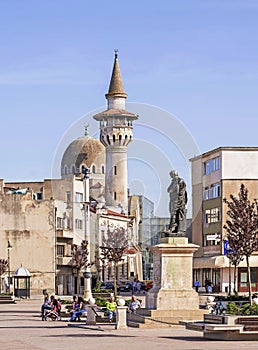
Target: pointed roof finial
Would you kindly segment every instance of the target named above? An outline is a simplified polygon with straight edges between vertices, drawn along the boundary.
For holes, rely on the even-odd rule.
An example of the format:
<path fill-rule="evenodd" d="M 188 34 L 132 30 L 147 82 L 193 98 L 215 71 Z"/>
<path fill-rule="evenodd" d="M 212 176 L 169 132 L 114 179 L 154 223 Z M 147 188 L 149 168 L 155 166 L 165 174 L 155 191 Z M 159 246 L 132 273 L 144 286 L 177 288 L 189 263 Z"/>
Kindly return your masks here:
<path fill-rule="evenodd" d="M 89 134 L 88 130 L 89 126 L 89 124 L 85 124 L 87 125 L 84 125 L 84 130 L 85 128 L 84 135 L 84 136 L 88 136 Z"/>
<path fill-rule="evenodd" d="M 108 93 L 105 95 L 106 97 L 107 98 L 111 96 L 115 96 L 118 95 L 125 98 L 127 97 L 127 95 L 124 90 L 119 64 L 118 59 L 118 49 L 115 49 L 114 52 L 115 52 L 115 56 L 112 74 L 109 87 Z"/>

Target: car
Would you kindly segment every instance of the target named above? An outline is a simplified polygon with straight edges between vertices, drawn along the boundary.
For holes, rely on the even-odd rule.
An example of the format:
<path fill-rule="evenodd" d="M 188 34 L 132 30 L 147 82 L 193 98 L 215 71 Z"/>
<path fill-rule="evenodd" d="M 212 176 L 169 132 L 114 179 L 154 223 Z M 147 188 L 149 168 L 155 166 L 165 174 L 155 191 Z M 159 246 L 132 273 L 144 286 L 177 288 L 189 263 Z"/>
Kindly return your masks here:
<path fill-rule="evenodd" d="M 148 291 L 153 287 L 153 281 L 150 281 L 146 283 L 146 285 L 145 290 Z"/>
<path fill-rule="evenodd" d="M 119 292 L 128 292 L 132 290 L 132 283 L 130 282 L 126 282 L 128 283 L 119 286 L 118 289 Z"/>
<path fill-rule="evenodd" d="M 114 291 L 114 284 L 111 282 L 102 282 L 100 288 L 102 290 L 110 290 Z"/>

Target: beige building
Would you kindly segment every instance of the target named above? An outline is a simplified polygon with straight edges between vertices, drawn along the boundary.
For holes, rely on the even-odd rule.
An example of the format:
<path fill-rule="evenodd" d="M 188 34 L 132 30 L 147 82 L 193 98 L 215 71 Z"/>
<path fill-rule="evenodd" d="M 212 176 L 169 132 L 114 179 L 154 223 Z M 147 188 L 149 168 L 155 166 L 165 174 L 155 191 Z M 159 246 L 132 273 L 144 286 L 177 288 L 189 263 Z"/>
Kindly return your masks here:
<path fill-rule="evenodd" d="M 191 159 L 192 177 L 192 204 L 193 208 L 192 217 L 192 242 L 201 246 L 195 256 L 193 265 L 194 269 L 194 279 L 198 279 L 203 287 L 206 279 L 213 282 L 213 291 L 226 291 L 233 290 L 233 268 L 229 268 L 229 261 L 224 252 L 225 233 L 223 227 L 227 219 L 226 213 L 228 209 L 227 205 L 223 202 L 223 198 L 229 199 L 230 194 L 238 195 L 240 189 L 240 185 L 243 184 L 248 188 L 250 201 L 258 197 L 258 147 L 220 147 L 198 156 Z M 239 264 L 236 289 L 240 292 L 247 292 L 247 287 L 246 279 L 247 271 L 245 260 Z M 250 259 L 252 280 L 252 287 L 254 291 L 258 291 L 258 254 L 253 254 Z"/>

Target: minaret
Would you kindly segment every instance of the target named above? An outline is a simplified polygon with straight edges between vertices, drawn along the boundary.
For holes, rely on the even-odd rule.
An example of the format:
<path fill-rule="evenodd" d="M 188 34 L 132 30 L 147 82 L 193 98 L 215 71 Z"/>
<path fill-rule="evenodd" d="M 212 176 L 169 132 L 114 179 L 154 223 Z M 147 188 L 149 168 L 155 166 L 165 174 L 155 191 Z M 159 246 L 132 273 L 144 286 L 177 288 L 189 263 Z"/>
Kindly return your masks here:
<path fill-rule="evenodd" d="M 133 129 L 132 122 L 138 118 L 138 115 L 129 112 L 125 110 L 125 102 L 127 95 L 124 90 L 118 60 L 118 51 L 115 49 L 115 56 L 112 74 L 108 92 L 105 96 L 107 100 L 107 110 L 104 111 L 94 116 L 94 119 L 100 122 L 100 140 L 106 149 L 105 189 L 106 205 L 112 209 L 127 214 L 128 206 L 128 193 L 127 189 L 128 185 L 127 164 L 127 146 L 132 141 L 133 135 Z"/>

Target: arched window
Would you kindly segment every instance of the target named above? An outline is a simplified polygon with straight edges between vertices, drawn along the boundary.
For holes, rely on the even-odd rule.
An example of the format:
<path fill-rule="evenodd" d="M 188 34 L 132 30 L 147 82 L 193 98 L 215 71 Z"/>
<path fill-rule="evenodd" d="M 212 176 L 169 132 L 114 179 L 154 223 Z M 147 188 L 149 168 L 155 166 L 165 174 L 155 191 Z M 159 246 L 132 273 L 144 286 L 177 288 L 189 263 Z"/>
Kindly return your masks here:
<path fill-rule="evenodd" d="M 76 173 L 76 169 L 75 165 L 72 165 L 71 168 L 71 173 L 74 174 Z"/>
<path fill-rule="evenodd" d="M 96 169 L 95 165 L 92 165 L 92 173 L 95 174 L 96 173 Z"/>
<path fill-rule="evenodd" d="M 68 167 L 66 164 L 64 167 L 64 175 L 68 175 Z"/>
<path fill-rule="evenodd" d="M 103 164 L 101 168 L 102 174 L 106 173 L 105 172 L 105 168 Z"/>

